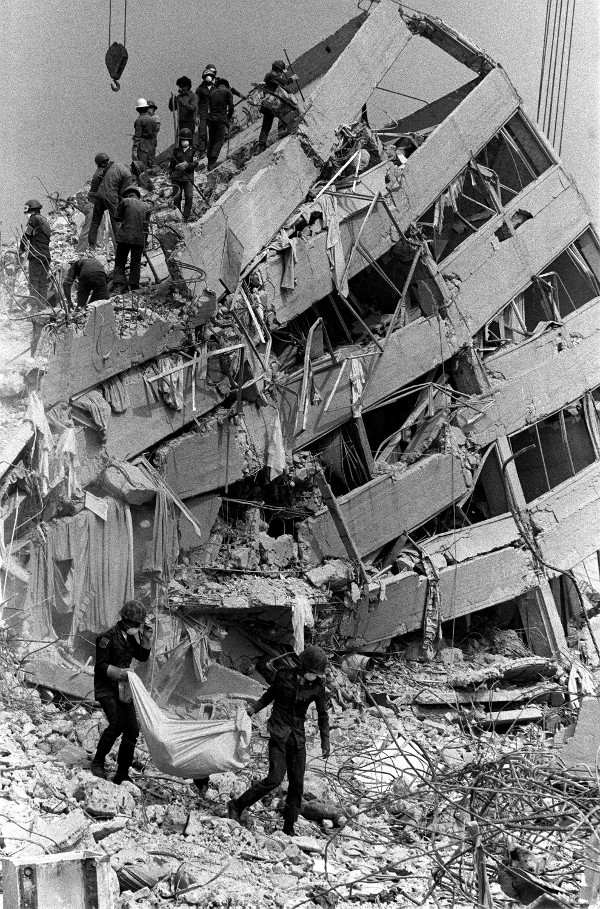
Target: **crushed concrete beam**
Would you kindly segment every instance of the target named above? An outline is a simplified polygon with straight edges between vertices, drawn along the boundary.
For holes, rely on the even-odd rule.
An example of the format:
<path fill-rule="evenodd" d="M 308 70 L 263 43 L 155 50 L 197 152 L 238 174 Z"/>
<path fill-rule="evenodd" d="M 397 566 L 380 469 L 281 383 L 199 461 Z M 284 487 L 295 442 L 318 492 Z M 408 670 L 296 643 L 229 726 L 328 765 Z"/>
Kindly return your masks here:
<path fill-rule="evenodd" d="M 419 545 L 428 556 L 442 555 L 451 563 L 459 563 L 503 547 L 513 545 L 519 541 L 519 532 L 512 515 L 501 515 L 485 521 L 432 537 Z"/>
<path fill-rule="evenodd" d="M 586 390 L 600 385 L 600 359 L 597 354 L 600 347 L 600 326 L 597 312 L 599 300 L 595 298 L 564 318 L 564 327 L 552 328 L 536 338 L 528 339 L 486 358 L 485 367 L 490 375 L 492 400 L 487 402 L 480 417 L 467 407 L 463 409 L 460 423 L 471 442 L 478 446 L 485 446 L 500 435 L 509 435 L 529 424 L 536 422 L 583 395 Z"/>
<path fill-rule="evenodd" d="M 207 669 L 205 681 L 198 685 L 197 694 L 200 699 L 224 697 L 231 698 L 257 699 L 264 693 L 266 686 L 252 678 L 232 669 L 227 668 L 216 663 L 212 663 Z"/>
<path fill-rule="evenodd" d="M 381 405 L 394 393 L 421 376 L 471 342 L 471 337 L 589 226 L 591 216 L 579 192 L 560 168 L 550 169 L 513 201 L 507 210 L 525 208 L 535 216 L 523 224 L 515 236 L 501 242 L 495 235 L 503 217 L 492 218 L 479 232 L 464 243 L 443 264 L 443 273 L 452 274 L 458 290 L 455 302 L 448 307 L 448 316 L 441 332 L 438 316 L 419 318 L 392 334 L 383 355 L 366 358 L 364 362 L 367 379 L 364 395 L 364 410 L 372 410 Z M 300 391 L 301 376 L 299 372 L 290 377 L 280 394 L 285 436 L 296 450 L 305 447 L 351 418 L 349 378 L 344 376 L 327 414 L 324 408 L 335 382 L 335 371 L 328 358 L 313 366 L 314 382 L 321 403 L 308 407 L 306 429 L 294 436 L 296 394 Z"/>
<path fill-rule="evenodd" d="M 45 405 L 49 407 L 61 401 L 67 401 L 73 396 L 98 385 L 115 375 L 135 365 L 153 359 L 166 352 L 180 348 L 184 342 L 184 331 L 176 325 L 160 320 L 151 325 L 143 334 L 124 338 L 119 337 L 114 309 L 109 300 L 90 304 L 88 317 L 83 333 L 77 333 L 70 327 L 63 337 L 55 340 L 46 353 L 43 345 L 39 346 L 36 355 L 45 355 L 48 359 L 47 371 L 42 380 L 40 392 Z"/>
<path fill-rule="evenodd" d="M 548 580 L 540 577 L 539 584 L 536 588 L 526 591 L 521 595 L 517 599 L 522 622 L 529 645 L 536 655 L 558 658 L 562 655 L 568 656 L 568 647 L 558 610 Z"/>
<path fill-rule="evenodd" d="M 426 141 L 411 155 L 404 167 L 400 188 L 389 193 L 388 199 L 399 227 L 404 231 L 429 208 L 437 198 L 519 108 L 520 100 L 504 71 L 496 69 L 485 78 L 428 137 Z M 300 314 L 316 300 L 322 299 L 334 289 L 327 251 L 327 231 L 306 240 L 300 239 L 297 244 L 296 285 L 292 290 L 281 289 L 283 270 L 283 257 L 279 254 L 268 257 L 269 282 L 267 288 L 269 307 L 275 310 L 281 324 Z M 376 260 L 390 249 L 400 237 L 382 206 L 377 206 L 366 225 L 361 239 L 366 248 Z M 361 223 L 361 208 L 351 219 L 341 222 L 341 238 L 345 250 L 349 250 Z M 360 256 L 354 256 L 351 262 L 347 278 L 352 277 L 365 268 L 368 263 Z M 379 180 L 379 169 L 373 169 L 376 184 Z M 372 173 L 368 173 L 361 178 L 366 181 Z M 338 205 L 346 205 L 345 201 L 340 199 Z M 370 187 L 373 193 L 379 186 Z"/>
<path fill-rule="evenodd" d="M 362 558 L 400 535 L 405 530 L 412 530 L 424 523 L 469 490 L 470 474 L 459 459 L 450 454 L 435 453 L 425 457 L 402 470 L 381 476 L 337 499 L 339 509 Z M 306 522 L 318 550 L 324 557 L 346 558 L 346 551 L 329 512 L 324 510 Z"/>
<path fill-rule="evenodd" d="M 364 102 L 387 72 L 410 38 L 410 33 L 401 19 L 397 5 L 390 0 L 382 0 L 329 70 L 310 97 L 297 135 L 289 136 L 259 156 L 193 228 L 192 235 L 174 255 L 175 262 L 184 272 L 186 261 L 204 270 L 206 289 L 221 296 L 224 263 L 232 240 L 243 245 L 239 258 L 239 268 L 245 268 L 270 240 L 296 207 L 304 200 L 319 171 L 314 158 L 323 162 L 328 159 L 335 141 L 337 128 L 356 119 Z"/>
<path fill-rule="evenodd" d="M 200 530 L 200 538 L 196 529 L 183 513 L 179 512 L 178 517 L 179 541 L 180 549 L 184 551 L 197 548 L 205 545 L 209 538 L 211 530 L 217 517 L 222 501 L 219 496 L 209 494 L 202 496 L 194 496 L 185 502 L 186 507 L 192 514 Z"/>
<path fill-rule="evenodd" d="M 418 13 L 419 14 L 406 16 L 407 23 L 412 32 L 427 39 L 460 63 L 478 73 L 484 74 L 498 65 L 482 50 L 466 37 L 439 19 L 426 14 Z"/>
<path fill-rule="evenodd" d="M 538 586 L 539 582 L 531 553 L 522 549 L 507 547 L 439 571 L 439 585 L 442 620 L 447 621 L 512 599 Z M 421 628 L 427 596 L 427 579 L 422 575 L 408 572 L 386 584 L 383 594 L 378 583 L 373 584 L 368 598 L 364 597 L 358 602 L 355 632 L 349 646 L 362 650 L 384 649 L 390 638 Z"/>
<path fill-rule="evenodd" d="M 40 654 L 35 654 L 23 665 L 22 669 L 29 682 L 83 701 L 94 702 L 94 691 L 93 674 L 91 670 L 78 665 L 74 662 L 71 664 L 54 662 Z"/>

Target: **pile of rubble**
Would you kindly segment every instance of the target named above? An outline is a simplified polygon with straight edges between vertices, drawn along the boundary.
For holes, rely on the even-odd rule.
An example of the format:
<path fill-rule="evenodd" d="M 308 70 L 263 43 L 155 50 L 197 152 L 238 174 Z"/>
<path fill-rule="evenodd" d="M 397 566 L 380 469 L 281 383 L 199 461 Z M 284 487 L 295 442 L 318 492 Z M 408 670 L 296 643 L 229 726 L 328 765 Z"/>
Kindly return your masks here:
<path fill-rule="evenodd" d="M 177 905 L 259 907 L 422 905 L 426 907 L 525 906 L 544 896 L 540 906 L 573 907 L 597 892 L 598 880 L 584 883 L 583 868 L 594 868 L 594 835 L 599 819 L 597 778 L 585 763 L 590 761 L 589 728 L 597 719 L 597 701 L 583 700 L 587 716 L 571 739 L 582 693 L 593 690 L 593 678 L 581 667 L 569 680 L 556 663 L 529 655 L 509 661 L 489 639 L 473 637 L 461 648 L 443 646 L 436 663 L 422 663 L 414 641 L 400 642 L 404 650 L 370 668 L 348 659 L 330 672 L 332 754 L 325 763 L 320 756 L 315 718 L 310 719 L 304 801 L 295 839 L 282 835 L 277 808 L 283 805 L 283 792 L 276 792 L 269 805 L 255 807 L 242 827 L 227 818 L 226 803 L 264 770 L 267 736 L 264 716 L 254 719 L 253 758 L 244 772 L 214 775 L 203 796 L 188 782 L 155 772 L 143 744 L 138 749 L 132 782 L 118 786 L 90 775 L 89 763 L 104 721 L 100 710 L 54 698 L 47 689 L 32 689 L 10 656 L 5 657 L 0 690 L 4 705 L 0 720 L 0 833 L 3 856 L 14 858 L 88 851 L 109 856 L 112 898 L 119 909 L 145 909 Z M 483 722 L 481 706 L 512 702 L 510 721 Z M 531 702 L 542 706 L 533 723 L 527 711 Z M 231 708 L 221 701 L 213 717 Z"/>

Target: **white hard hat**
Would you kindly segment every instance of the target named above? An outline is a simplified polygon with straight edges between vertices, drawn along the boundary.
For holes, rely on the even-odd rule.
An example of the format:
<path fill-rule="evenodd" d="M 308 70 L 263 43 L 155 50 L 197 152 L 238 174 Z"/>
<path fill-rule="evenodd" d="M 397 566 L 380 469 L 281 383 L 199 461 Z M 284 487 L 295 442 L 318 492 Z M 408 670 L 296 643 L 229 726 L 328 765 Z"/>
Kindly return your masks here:
<path fill-rule="evenodd" d="M 146 99 L 142 97 L 137 100 L 136 105 L 136 109 L 147 107 L 149 106 L 147 101 Z"/>

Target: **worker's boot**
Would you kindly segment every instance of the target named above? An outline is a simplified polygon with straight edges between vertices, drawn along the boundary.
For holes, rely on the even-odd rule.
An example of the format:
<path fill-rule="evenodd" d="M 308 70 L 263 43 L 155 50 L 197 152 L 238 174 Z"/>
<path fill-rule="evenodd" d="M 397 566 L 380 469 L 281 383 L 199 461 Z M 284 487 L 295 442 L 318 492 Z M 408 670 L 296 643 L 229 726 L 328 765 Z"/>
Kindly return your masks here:
<path fill-rule="evenodd" d="M 241 814 L 242 812 L 239 808 L 234 799 L 227 802 L 228 818 L 240 824 L 241 824 Z"/>
<path fill-rule="evenodd" d="M 112 780 L 115 785 L 119 785 L 124 782 L 133 782 L 129 776 L 128 772 L 129 768 L 122 769 L 118 768 Z"/>
<path fill-rule="evenodd" d="M 293 823 L 285 822 L 283 828 L 283 833 L 291 837 L 293 837 L 296 835 Z"/>
<path fill-rule="evenodd" d="M 90 772 L 95 776 L 99 778 L 106 779 L 107 775 L 103 759 L 102 761 L 94 759 L 91 764 L 90 768 Z"/>

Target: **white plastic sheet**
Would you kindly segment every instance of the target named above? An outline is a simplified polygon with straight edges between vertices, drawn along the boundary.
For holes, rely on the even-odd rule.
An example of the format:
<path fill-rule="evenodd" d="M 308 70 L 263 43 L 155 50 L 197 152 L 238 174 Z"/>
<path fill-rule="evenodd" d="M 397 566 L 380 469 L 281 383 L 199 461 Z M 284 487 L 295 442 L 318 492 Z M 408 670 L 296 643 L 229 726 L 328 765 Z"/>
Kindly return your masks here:
<path fill-rule="evenodd" d="M 144 736 L 151 757 L 157 769 L 168 774 L 185 778 L 202 778 L 215 773 L 241 770 L 250 759 L 251 723 L 244 706 L 239 707 L 235 718 L 213 721 L 187 720 L 169 715 L 154 702 L 141 680 L 129 671 L 128 677 L 139 724 Z"/>

